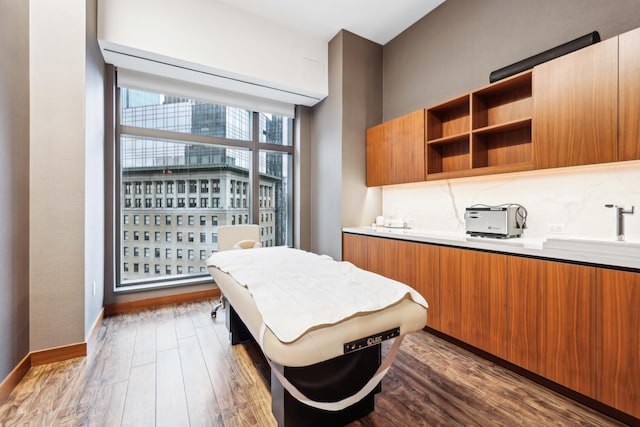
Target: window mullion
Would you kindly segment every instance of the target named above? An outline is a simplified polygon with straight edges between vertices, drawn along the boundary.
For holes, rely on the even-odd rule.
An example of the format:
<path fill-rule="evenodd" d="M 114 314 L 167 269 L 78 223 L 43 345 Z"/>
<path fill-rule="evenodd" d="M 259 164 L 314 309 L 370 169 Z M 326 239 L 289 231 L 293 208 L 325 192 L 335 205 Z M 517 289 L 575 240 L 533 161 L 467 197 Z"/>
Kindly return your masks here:
<path fill-rule="evenodd" d="M 250 173 L 252 178 L 251 195 L 251 222 L 254 224 L 259 224 L 259 214 L 260 210 L 259 203 L 259 194 L 260 178 L 259 161 L 260 163 L 259 154 L 259 112 L 253 112 L 252 129 L 252 169 Z"/>
<path fill-rule="evenodd" d="M 222 225 L 254 223 L 260 226 L 260 241 L 265 247 L 289 243 L 291 194 L 289 167 L 294 148 L 290 143 L 291 119 L 276 115 L 199 102 L 180 97 L 144 92 L 124 88 L 118 91 L 112 127 L 116 136 L 117 151 L 112 155 L 115 166 L 115 246 L 114 255 L 117 273 L 116 290 L 124 292 L 163 286 L 178 286 L 210 279 L 203 267 L 209 252 L 217 250 L 217 226 Z"/>
<path fill-rule="evenodd" d="M 218 145 L 228 147 L 235 147 L 246 148 L 253 145 L 252 141 L 246 141 L 195 134 L 156 129 L 152 129 L 139 127 L 123 125 L 119 127 L 121 135 L 147 138 L 170 141 L 176 141 L 194 143 L 199 143 L 213 145 Z"/>

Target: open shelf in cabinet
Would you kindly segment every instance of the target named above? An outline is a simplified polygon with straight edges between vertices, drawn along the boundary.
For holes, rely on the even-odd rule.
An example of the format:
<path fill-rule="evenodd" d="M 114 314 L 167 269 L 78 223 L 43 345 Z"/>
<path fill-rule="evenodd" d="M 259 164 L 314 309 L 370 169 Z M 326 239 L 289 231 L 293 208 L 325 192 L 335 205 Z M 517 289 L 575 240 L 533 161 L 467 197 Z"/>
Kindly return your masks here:
<path fill-rule="evenodd" d="M 472 111 L 472 129 L 475 130 L 529 118 L 532 116 L 532 72 L 528 71 L 505 80 L 497 82 L 491 85 L 473 92 L 471 97 Z"/>
<path fill-rule="evenodd" d="M 427 109 L 425 112 L 426 136 L 426 141 L 433 141 L 466 134 L 470 131 L 470 101 L 468 94 Z"/>
<path fill-rule="evenodd" d="M 532 117 L 533 113 L 532 82 L 532 70 L 524 72 L 431 107 L 424 109 L 424 136 L 424 154 L 419 156 L 425 160 L 426 171 L 421 171 L 427 180 L 444 179 L 533 169 Z M 405 124 L 401 124 L 399 129 L 391 133 L 400 134 L 407 131 Z M 398 165 L 391 169 L 398 170 Z M 371 139 L 368 133 L 367 140 Z"/>
<path fill-rule="evenodd" d="M 471 163 L 471 158 L 469 134 L 465 134 L 443 138 L 433 142 L 428 141 L 426 145 L 427 171 L 427 175 L 448 172 L 457 172 L 470 169 Z"/>
<path fill-rule="evenodd" d="M 497 166 L 508 166 L 517 164 L 521 164 L 525 165 L 532 162 L 531 125 L 530 119 L 527 126 L 513 127 L 494 132 L 474 132 L 472 136 L 472 167 L 477 168 Z"/>
<path fill-rule="evenodd" d="M 532 72 L 528 71 L 495 83 L 472 93 L 471 97 L 472 113 L 471 149 L 472 157 L 471 167 L 475 169 L 482 168 L 489 168 L 497 170 L 501 168 L 508 170 L 529 169 L 533 159 L 532 134 Z"/>

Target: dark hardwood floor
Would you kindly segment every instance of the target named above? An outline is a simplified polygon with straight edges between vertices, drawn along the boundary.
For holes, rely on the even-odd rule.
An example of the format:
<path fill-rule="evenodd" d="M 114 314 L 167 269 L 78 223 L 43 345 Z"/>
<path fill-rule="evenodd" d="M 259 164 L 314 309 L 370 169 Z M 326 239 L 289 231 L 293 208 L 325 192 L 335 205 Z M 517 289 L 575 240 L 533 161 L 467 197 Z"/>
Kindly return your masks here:
<path fill-rule="evenodd" d="M 254 344 L 229 345 L 223 312 L 216 321 L 210 318 L 210 302 L 184 304 L 106 318 L 88 357 L 32 368 L 0 409 L 0 426 L 274 426 L 275 422 L 271 413 L 267 366 Z M 613 426 L 622 424 L 425 332 L 418 332 L 406 337 L 394 364 L 383 381 L 382 392 L 377 395 L 375 412 L 351 425 L 356 426 Z"/>

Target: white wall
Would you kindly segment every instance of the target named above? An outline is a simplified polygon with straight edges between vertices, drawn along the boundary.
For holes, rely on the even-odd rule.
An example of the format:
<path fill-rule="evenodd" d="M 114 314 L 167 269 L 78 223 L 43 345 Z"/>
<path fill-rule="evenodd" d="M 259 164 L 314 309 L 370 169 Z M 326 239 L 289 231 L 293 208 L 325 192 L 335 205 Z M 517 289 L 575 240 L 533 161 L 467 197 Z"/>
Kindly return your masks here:
<path fill-rule="evenodd" d="M 327 42 L 318 37 L 307 35 L 296 30 L 213 0 L 104 0 L 100 0 L 98 15 L 98 38 L 103 48 L 202 71 L 251 83 L 243 88 L 247 91 L 257 90 L 266 86 L 315 97 L 324 98 L 328 93 L 327 70 Z M 107 62 L 111 61 L 106 53 Z M 185 70 L 175 69 L 181 73 Z"/>
<path fill-rule="evenodd" d="M 466 208 L 477 203 L 493 205 L 505 203 L 519 203 L 527 208 L 529 215 L 524 237 L 543 239 L 553 235 L 547 230 L 550 224 L 559 224 L 565 228 L 561 235 L 610 240 L 616 240 L 616 216 L 614 210 L 605 208 L 604 204 L 610 203 L 623 205 L 629 209 L 634 204 L 637 212 L 633 215 L 625 215 L 626 236 L 628 241 L 640 242 L 640 165 L 640 161 L 625 162 L 487 176 L 383 187 L 383 214 L 388 217 L 397 213 L 411 220 L 414 228 L 465 233 L 463 216 Z"/>
<path fill-rule="evenodd" d="M 85 0 L 30 0 L 30 217 L 30 234 L 29 238 L 30 256 L 30 350 L 34 351 L 84 341 L 84 296 L 85 138 L 84 118 L 85 96 Z"/>

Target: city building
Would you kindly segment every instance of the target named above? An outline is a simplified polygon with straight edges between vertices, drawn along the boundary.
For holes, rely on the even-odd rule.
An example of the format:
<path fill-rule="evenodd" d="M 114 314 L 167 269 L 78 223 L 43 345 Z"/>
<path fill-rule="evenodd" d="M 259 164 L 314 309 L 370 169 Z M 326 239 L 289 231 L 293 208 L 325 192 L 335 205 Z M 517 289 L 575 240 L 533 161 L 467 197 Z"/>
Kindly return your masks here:
<path fill-rule="evenodd" d="M 206 274 L 205 261 L 211 253 L 217 250 L 217 226 L 254 223 L 259 223 L 261 244 L 265 247 L 286 244 L 286 200 L 283 196 L 282 156 L 260 153 L 259 218 L 251 218 L 250 177 L 251 153 L 245 150 L 123 136 L 121 140 L 122 168 L 120 199 L 120 286 L 184 275 Z M 175 97 L 169 97 L 123 88 L 121 92 L 121 121 L 131 126 L 189 133 L 232 139 L 246 138 L 250 128 L 251 113 L 245 110 Z M 261 115 L 264 140 L 282 141 L 282 119 Z"/>

